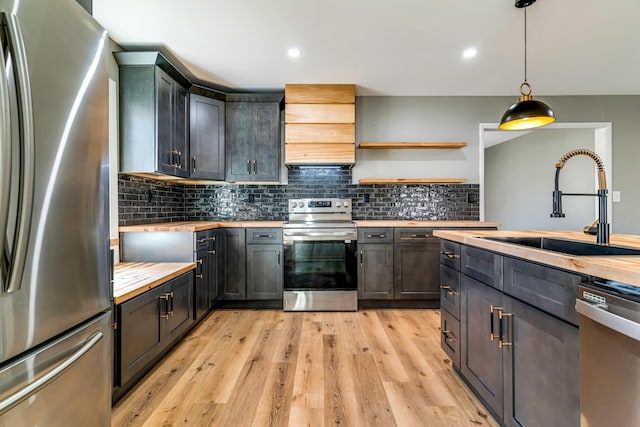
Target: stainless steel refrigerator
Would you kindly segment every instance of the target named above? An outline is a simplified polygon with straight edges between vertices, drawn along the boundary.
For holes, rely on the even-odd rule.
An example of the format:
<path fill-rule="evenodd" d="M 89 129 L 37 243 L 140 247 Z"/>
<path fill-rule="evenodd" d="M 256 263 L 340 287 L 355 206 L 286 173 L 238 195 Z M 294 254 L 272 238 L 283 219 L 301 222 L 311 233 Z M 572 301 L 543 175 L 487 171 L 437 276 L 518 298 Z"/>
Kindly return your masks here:
<path fill-rule="evenodd" d="M 73 0 L 0 0 L 0 43 L 3 68 L 0 79 L 0 426 L 105 426 L 110 424 L 112 380 L 112 343 L 111 296 L 108 221 L 108 86 L 107 61 L 108 38 L 103 29 Z"/>

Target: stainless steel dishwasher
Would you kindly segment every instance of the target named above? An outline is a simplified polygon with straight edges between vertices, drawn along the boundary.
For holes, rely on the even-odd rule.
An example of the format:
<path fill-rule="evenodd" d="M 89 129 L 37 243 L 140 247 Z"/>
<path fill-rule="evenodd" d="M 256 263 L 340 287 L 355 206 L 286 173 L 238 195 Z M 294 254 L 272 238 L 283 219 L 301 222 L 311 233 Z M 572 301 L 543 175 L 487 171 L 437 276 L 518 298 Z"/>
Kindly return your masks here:
<path fill-rule="evenodd" d="M 612 281 L 595 281 L 582 284 L 579 289 L 579 296 L 576 302 L 576 309 L 580 315 L 579 323 L 580 353 L 580 381 L 581 427 L 640 426 L 640 288 Z"/>

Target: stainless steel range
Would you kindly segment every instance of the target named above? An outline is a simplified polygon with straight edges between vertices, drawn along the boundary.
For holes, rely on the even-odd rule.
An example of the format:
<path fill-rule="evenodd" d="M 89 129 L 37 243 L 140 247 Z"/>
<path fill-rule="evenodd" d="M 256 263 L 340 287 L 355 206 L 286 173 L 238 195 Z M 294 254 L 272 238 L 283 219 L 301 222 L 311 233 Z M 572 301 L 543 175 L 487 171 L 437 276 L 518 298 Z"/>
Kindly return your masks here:
<path fill-rule="evenodd" d="M 284 279 L 283 306 L 285 311 L 357 311 L 357 230 L 352 218 L 351 199 L 326 199 L 297 199 L 289 201 L 289 222 L 283 225 L 284 263 Z"/>

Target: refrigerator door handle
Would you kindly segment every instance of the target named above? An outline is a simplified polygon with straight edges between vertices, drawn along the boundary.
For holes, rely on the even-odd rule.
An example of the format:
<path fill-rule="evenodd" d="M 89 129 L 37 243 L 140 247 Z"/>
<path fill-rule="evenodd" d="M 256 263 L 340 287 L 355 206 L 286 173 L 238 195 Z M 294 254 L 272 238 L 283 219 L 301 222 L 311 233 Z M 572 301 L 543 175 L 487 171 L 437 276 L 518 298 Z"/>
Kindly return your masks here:
<path fill-rule="evenodd" d="M 79 349 L 65 360 L 52 369 L 44 375 L 36 380 L 0 402 L 0 414 L 2 414 L 37 392 L 62 374 L 79 360 L 87 353 L 103 338 L 104 334 L 99 331 L 91 335 Z"/>
<path fill-rule="evenodd" d="M 9 91 L 7 79 L 5 73 L 0 73 L 0 260 L 4 260 L 5 240 L 8 219 L 11 171 L 11 137 L 10 108 Z M 5 59 L 4 48 L 0 42 L 0 57 L 2 60 L 2 68 L 5 68 L 4 57 Z"/>
<path fill-rule="evenodd" d="M 20 128 L 21 132 L 21 164 L 20 189 L 17 228 L 13 244 L 12 259 L 4 268 L 6 280 L 5 285 L 5 291 L 9 293 L 18 291 L 21 286 L 30 231 L 34 186 L 35 166 L 35 151 L 32 101 L 28 69 L 24 44 L 19 23 L 15 15 L 5 13 L 2 18 L 3 23 L 7 28 L 8 44 L 7 49 L 12 53 L 15 75 L 18 88 Z M 3 258 L 2 263 L 6 262 Z"/>

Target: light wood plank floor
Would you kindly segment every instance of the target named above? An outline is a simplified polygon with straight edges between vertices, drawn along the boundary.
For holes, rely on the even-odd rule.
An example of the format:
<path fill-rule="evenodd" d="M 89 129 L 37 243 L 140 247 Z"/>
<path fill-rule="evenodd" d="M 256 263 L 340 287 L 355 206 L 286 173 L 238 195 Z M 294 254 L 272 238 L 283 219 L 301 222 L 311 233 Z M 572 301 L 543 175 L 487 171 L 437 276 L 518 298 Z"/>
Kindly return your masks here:
<path fill-rule="evenodd" d="M 453 371 L 449 359 L 440 349 L 439 310 L 362 310 L 354 313 L 334 312 L 287 313 L 275 310 L 215 310 L 203 321 L 151 372 L 113 408 L 112 426 L 336 426 L 494 426 L 498 425 Z"/>

